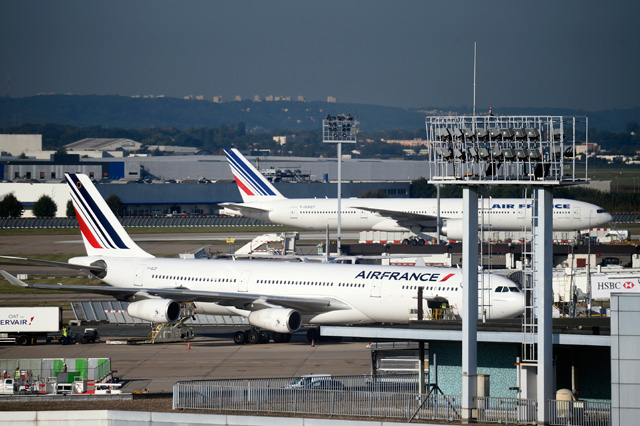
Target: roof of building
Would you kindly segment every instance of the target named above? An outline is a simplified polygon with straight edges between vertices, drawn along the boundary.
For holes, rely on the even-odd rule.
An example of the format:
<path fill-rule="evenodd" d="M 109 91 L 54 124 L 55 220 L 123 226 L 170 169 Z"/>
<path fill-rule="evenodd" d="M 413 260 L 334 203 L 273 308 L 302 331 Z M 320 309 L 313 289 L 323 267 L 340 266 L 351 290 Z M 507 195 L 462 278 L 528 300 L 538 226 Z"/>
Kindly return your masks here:
<path fill-rule="evenodd" d="M 129 149 L 138 149 L 141 143 L 125 138 L 86 138 L 75 142 L 65 145 L 65 149 L 74 151 L 91 150 L 113 150 L 118 148 Z"/>

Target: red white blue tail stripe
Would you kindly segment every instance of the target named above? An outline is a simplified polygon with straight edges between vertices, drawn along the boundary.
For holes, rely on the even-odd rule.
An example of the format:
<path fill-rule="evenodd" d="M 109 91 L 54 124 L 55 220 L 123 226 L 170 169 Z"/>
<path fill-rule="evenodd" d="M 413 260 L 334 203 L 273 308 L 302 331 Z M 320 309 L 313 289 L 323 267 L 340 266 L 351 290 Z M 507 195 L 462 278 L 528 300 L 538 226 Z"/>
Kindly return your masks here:
<path fill-rule="evenodd" d="M 153 257 L 137 246 L 130 238 L 91 181 L 85 174 L 66 174 L 65 176 L 70 189 L 70 193 L 87 252 L 88 255 L 98 255 L 103 256 L 107 255 Z"/>
<path fill-rule="evenodd" d="M 284 198 L 266 178 L 236 149 L 225 150 L 230 167 L 240 191 L 242 197 L 244 202 L 248 202 L 260 199 L 280 199 Z"/>

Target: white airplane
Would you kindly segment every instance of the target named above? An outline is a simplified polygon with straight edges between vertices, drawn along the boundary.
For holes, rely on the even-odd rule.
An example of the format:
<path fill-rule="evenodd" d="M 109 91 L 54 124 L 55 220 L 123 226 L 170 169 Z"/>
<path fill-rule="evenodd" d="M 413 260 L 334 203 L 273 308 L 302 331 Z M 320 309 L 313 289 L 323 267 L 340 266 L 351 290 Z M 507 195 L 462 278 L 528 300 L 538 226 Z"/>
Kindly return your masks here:
<path fill-rule="evenodd" d="M 127 309 L 130 316 L 157 323 L 175 322 L 181 319 L 181 303 L 194 303 L 195 313 L 245 316 L 254 328 L 248 332 L 238 332 L 234 337 L 235 343 L 268 341 L 267 330 L 274 332 L 274 341 L 285 341 L 304 324 L 408 323 L 412 309 L 417 307 L 417 287 L 423 287 L 423 297 L 429 305 L 446 303 L 455 315 L 460 316 L 462 301 L 462 274 L 460 269 L 432 267 L 397 267 L 370 265 L 315 264 L 262 261 L 199 259 L 157 258 L 143 250 L 133 242 L 88 177 L 81 174 L 66 174 L 87 255 L 71 258 L 68 262 L 40 261 L 45 264 L 61 265 L 90 272 L 107 286 L 80 286 L 27 284 L 4 271 L 0 272 L 11 284 L 38 289 L 67 290 L 111 295 L 117 299 L 130 302 Z M 478 311 L 493 319 L 517 317 L 523 313 L 524 297 L 514 282 L 502 276 L 484 273 L 484 288 L 479 291 L 479 298 L 484 293 L 485 305 Z M 32 259 L 1 256 L 5 258 L 36 261 Z"/>
<path fill-rule="evenodd" d="M 331 230 L 337 229 L 337 198 L 317 198 L 287 199 L 236 149 L 224 150 L 244 203 L 221 203 L 225 208 L 258 220 L 310 230 L 325 230 L 328 224 Z M 400 199 L 342 198 L 341 231 L 409 231 L 420 236 L 437 232 L 437 199 Z M 532 205 L 530 200 L 513 198 L 505 199 L 483 199 L 478 214 L 479 226 L 488 231 L 522 231 L 531 229 L 531 219 Z M 612 216 L 603 209 L 590 203 L 566 199 L 555 199 L 553 211 L 553 231 L 574 231 L 602 226 L 612 220 Z M 463 199 L 440 199 L 441 231 L 449 240 L 461 240 L 463 233 Z"/>

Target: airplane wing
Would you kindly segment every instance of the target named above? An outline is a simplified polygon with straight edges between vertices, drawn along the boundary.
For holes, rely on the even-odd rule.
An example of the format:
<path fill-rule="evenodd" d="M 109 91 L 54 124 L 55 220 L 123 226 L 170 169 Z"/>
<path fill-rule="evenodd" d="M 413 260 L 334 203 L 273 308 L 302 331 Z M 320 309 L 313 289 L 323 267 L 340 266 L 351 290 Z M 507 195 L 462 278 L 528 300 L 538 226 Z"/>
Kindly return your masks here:
<path fill-rule="evenodd" d="M 270 209 L 253 206 L 251 206 L 246 203 L 239 204 L 233 203 L 221 203 L 218 205 L 235 211 L 242 212 L 243 210 L 247 210 L 252 211 L 257 213 L 268 212 L 272 210 Z"/>
<path fill-rule="evenodd" d="M 399 225 L 405 227 L 420 226 L 423 230 L 432 231 L 436 230 L 437 217 L 435 216 L 423 214 L 411 213 L 394 210 L 374 208 L 363 206 L 355 206 L 354 204 L 353 208 L 368 211 L 379 214 L 381 216 L 397 221 Z"/>
<path fill-rule="evenodd" d="M 179 302 L 208 302 L 217 303 L 222 306 L 231 306 L 241 309 L 253 311 L 271 307 L 283 307 L 298 310 L 301 314 L 319 313 L 337 310 L 347 310 L 353 308 L 338 299 L 330 298 L 315 298 L 280 296 L 268 296 L 248 293 L 244 294 L 193 290 L 186 288 L 151 288 L 129 287 L 58 285 L 50 284 L 28 284 L 10 274 L 4 270 L 0 270 L 0 274 L 13 285 L 40 290 L 60 290 L 85 293 L 93 293 L 111 296 L 119 300 L 126 300 L 132 298 L 138 298 L 143 299 L 153 297 L 160 297 L 175 300 Z"/>

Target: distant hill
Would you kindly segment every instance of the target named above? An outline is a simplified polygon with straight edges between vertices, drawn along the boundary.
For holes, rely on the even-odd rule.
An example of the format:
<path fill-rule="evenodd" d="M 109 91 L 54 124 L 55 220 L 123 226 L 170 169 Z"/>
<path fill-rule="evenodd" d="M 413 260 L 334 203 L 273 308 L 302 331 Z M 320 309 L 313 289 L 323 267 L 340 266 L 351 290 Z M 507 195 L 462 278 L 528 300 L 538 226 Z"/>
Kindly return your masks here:
<path fill-rule="evenodd" d="M 318 102 L 259 102 L 247 101 L 219 103 L 205 101 L 164 98 L 145 99 L 120 96 L 76 95 L 43 95 L 23 98 L 0 98 L 0 129 L 23 124 L 42 124 L 51 123 L 72 125 L 82 127 L 95 125 L 112 128 L 139 129 L 154 127 L 174 127 L 181 129 L 200 127 L 217 127 L 221 125 L 244 122 L 248 132 L 282 130 L 312 130 L 320 128 L 322 120 L 329 114 L 349 113 L 357 116 L 362 130 L 371 131 L 402 129 L 413 131 L 424 128 L 425 111 L 442 110 L 451 111 L 457 114 L 470 113 L 470 107 L 407 109 L 372 105 Z M 590 126 L 601 130 L 622 131 L 629 122 L 640 122 L 640 107 L 631 109 L 591 112 L 574 110 L 511 108 L 493 108 L 498 114 L 513 115 L 585 115 L 589 117 Z"/>

